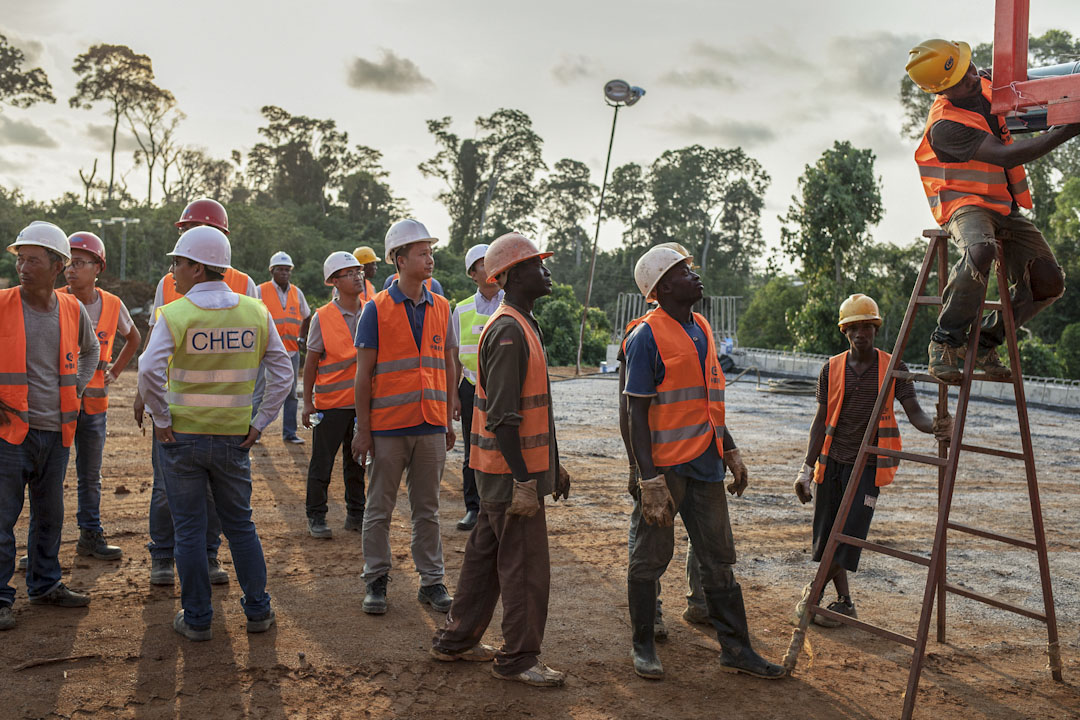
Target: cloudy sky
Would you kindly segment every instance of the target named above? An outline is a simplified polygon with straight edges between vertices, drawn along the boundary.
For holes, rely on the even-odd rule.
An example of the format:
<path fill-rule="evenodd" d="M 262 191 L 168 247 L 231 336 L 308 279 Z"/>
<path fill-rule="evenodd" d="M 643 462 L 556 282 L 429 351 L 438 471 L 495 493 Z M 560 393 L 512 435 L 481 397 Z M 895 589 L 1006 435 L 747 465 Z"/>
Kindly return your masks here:
<path fill-rule="evenodd" d="M 382 150 L 391 184 L 435 234 L 446 232 L 448 217 L 434 198 L 440 185 L 421 176 L 416 166 L 435 152 L 424 121 L 449 114 L 459 135 L 471 136 L 473 119 L 501 107 L 519 108 L 531 115 L 549 165 L 566 156 L 588 162 L 599 185 L 612 117 L 601 93 L 606 80 L 619 77 L 648 90 L 640 104 L 621 112 L 612 163 L 650 162 L 665 150 L 693 144 L 745 148 L 773 177 L 764 214 L 765 239 L 773 246 L 802 169 L 839 138 L 875 151 L 887 214 L 874 236 L 904 244 L 932 223 L 911 157 L 915 142 L 900 137 L 901 110 L 896 96 L 908 49 L 922 38 L 940 36 L 978 42 L 992 39 L 994 0 L 966 0 L 959 3 L 774 0 L 735 2 L 724 0 L 491 2 L 483 0 L 285 1 L 281 0 L 189 2 L 44 0 L 20 3 L 4 1 L 0 30 L 48 74 L 59 102 L 26 110 L 4 107 L 0 113 L 0 184 L 42 201 L 82 187 L 77 173 L 98 158 L 107 175 L 109 123 L 104 107 L 90 111 L 68 109 L 76 78 L 70 69 L 75 56 L 96 43 L 124 44 L 152 58 L 158 84 L 173 92 L 186 116 L 180 138 L 221 158 L 256 143 L 260 106 L 274 103 L 292 113 L 336 120 L 353 141 Z M 1031 33 L 1057 27 L 1080 35 L 1080 1 L 1040 0 L 1032 4 Z M 130 171 L 133 141 L 123 142 L 117 172 Z M 137 198 L 144 194 L 145 181 L 133 170 L 126 180 Z M 604 246 L 618 242 L 619 227 L 612 222 L 601 235 Z"/>

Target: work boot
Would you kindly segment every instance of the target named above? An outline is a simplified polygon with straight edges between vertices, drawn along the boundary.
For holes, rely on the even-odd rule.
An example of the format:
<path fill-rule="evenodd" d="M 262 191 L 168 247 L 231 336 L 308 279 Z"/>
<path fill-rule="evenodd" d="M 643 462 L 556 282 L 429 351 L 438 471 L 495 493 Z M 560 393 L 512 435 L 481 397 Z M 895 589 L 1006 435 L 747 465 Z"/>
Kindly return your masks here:
<path fill-rule="evenodd" d="M 173 558 L 153 558 L 150 574 L 150 584 L 157 586 L 173 586 L 175 577 Z"/>
<path fill-rule="evenodd" d="M 7 630 L 14 628 L 16 624 L 13 614 L 12 607 L 9 605 L 2 605 L 0 608 L 0 631 Z"/>
<path fill-rule="evenodd" d="M 790 623 L 794 626 L 798 626 L 805 611 L 808 604 L 809 604 L 813 586 L 813 581 L 804 587 L 801 598 L 796 605 L 793 614 L 790 619 Z"/>
<path fill-rule="evenodd" d="M 229 574 L 222 568 L 218 558 L 208 556 L 207 560 L 210 584 L 215 585 L 229 584 Z"/>
<path fill-rule="evenodd" d="M 29 597 L 29 603 L 36 605 L 50 605 L 58 607 L 73 608 L 88 606 L 91 600 L 89 595 L 77 592 L 68 588 L 61 582 L 51 591 L 43 595 Z"/>
<path fill-rule="evenodd" d="M 535 664 L 530 668 L 517 674 L 511 675 L 500 674 L 493 664 L 491 672 L 493 676 L 499 679 L 513 681 L 536 687 L 559 687 L 565 684 L 565 674 L 550 668 L 537 659 Z"/>
<path fill-rule="evenodd" d="M 962 375 L 959 365 L 959 352 L 962 348 L 955 347 L 935 341 L 931 341 L 928 348 L 929 362 L 929 374 L 944 383 L 951 384 L 959 383 Z"/>
<path fill-rule="evenodd" d="M 123 554 L 120 547 L 107 544 L 104 537 L 103 532 L 80 528 L 80 536 L 76 547 L 77 555 L 90 556 L 104 560 L 113 560 L 120 559 Z"/>
<path fill-rule="evenodd" d="M 628 601 L 632 631 L 632 649 L 631 656 L 636 674 L 646 679 L 662 679 L 664 672 L 661 662 L 656 653 L 654 641 L 654 626 L 656 607 L 655 581 L 628 581 Z"/>
<path fill-rule="evenodd" d="M 712 623 L 707 611 L 702 609 L 695 605 L 688 604 L 687 608 L 683 611 L 682 616 L 685 621 L 692 624 L 698 624 L 712 627 Z"/>
<path fill-rule="evenodd" d="M 736 583 L 732 589 L 706 588 L 705 592 L 710 615 L 719 626 L 717 637 L 722 647 L 720 666 L 722 671 L 732 673 L 743 673 L 766 679 L 777 679 L 786 675 L 786 670 L 781 666 L 767 661 L 754 651 L 750 641 L 741 589 Z"/>
<path fill-rule="evenodd" d="M 24 555 L 19 558 L 18 564 L 18 570 L 25 572 L 28 568 L 28 555 Z"/>
<path fill-rule="evenodd" d="M 419 588 L 417 598 L 422 604 L 427 604 L 437 611 L 445 613 L 449 611 L 452 604 L 453 599 L 448 593 L 447 589 L 444 584 L 440 583 L 430 586 L 423 586 Z"/>
<path fill-rule="evenodd" d="M 857 614 L 853 602 L 849 596 L 840 596 L 837 601 L 830 603 L 826 609 L 852 618 L 857 618 Z M 832 628 L 838 627 L 843 624 L 839 621 L 822 615 L 815 615 L 813 622 L 821 627 Z"/>
<path fill-rule="evenodd" d="M 469 662 L 488 662 L 493 660 L 497 651 L 495 647 L 483 643 L 479 643 L 473 647 L 460 652 L 449 652 L 436 646 L 431 647 L 429 651 L 430 656 L 437 660 L 444 662 L 464 661 Z"/>
<path fill-rule="evenodd" d="M 246 631 L 251 634 L 266 632 L 276 623 L 276 615 L 272 608 L 256 618 L 248 618 L 246 624 Z"/>
<path fill-rule="evenodd" d="M 975 359 L 975 371 L 985 373 L 989 379 L 1001 381 L 1011 379 L 1012 375 L 1010 368 L 1001 363 L 996 347 L 986 347 L 980 344 Z M 958 362 L 962 362 L 966 354 L 966 347 L 960 347 L 958 351 Z"/>
<path fill-rule="evenodd" d="M 465 515 L 457 524 L 457 529 L 464 531 L 471 531 L 478 521 L 478 512 L 474 510 L 467 510 Z"/>
<path fill-rule="evenodd" d="M 667 641 L 668 637 L 668 631 L 663 619 L 662 608 L 662 600 L 657 598 L 654 622 L 654 639 L 659 642 Z"/>
<path fill-rule="evenodd" d="M 307 518 L 307 523 L 310 535 L 314 538 L 323 539 L 328 539 L 332 538 L 332 530 L 326 525 L 325 516 L 320 515 Z"/>
<path fill-rule="evenodd" d="M 344 529 L 347 531 L 351 531 L 362 532 L 363 524 L 363 512 L 361 511 L 360 513 L 347 515 L 344 525 Z"/>
<path fill-rule="evenodd" d="M 362 610 L 367 614 L 380 615 L 386 613 L 388 606 L 386 594 L 387 594 L 387 585 L 390 580 L 389 575 L 382 575 L 367 583 L 367 591 L 362 604 Z"/>
<path fill-rule="evenodd" d="M 173 629 L 178 633 L 182 635 L 189 640 L 195 642 L 207 641 L 212 639 L 212 630 L 209 625 L 202 627 L 195 627 L 188 624 L 185 619 L 185 614 L 182 609 L 175 617 L 173 623 Z"/>

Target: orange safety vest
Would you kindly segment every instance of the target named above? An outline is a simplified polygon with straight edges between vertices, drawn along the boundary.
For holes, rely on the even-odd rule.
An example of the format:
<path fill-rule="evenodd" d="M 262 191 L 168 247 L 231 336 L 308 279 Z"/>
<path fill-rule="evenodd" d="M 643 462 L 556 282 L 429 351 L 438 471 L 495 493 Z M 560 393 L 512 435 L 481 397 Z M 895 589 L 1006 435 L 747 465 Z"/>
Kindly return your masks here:
<path fill-rule="evenodd" d="M 335 303 L 331 302 L 320 308 L 317 312 L 323 340 L 324 350 L 318 361 L 317 375 L 314 388 L 314 405 L 319 410 L 353 407 L 355 400 L 354 396 L 357 351 L 347 323 L 340 309 Z"/>
<path fill-rule="evenodd" d="M 259 286 L 260 296 L 273 319 L 286 351 L 290 353 L 299 351 L 299 333 L 302 323 L 299 301 L 299 295 L 297 286 L 290 284 L 287 294 L 285 306 L 282 307 L 277 290 L 277 284 L 273 281 L 267 281 Z"/>
<path fill-rule="evenodd" d="M 374 298 L 375 294 L 375 290 L 373 285 L 370 281 L 365 278 L 364 282 L 365 286 L 364 290 L 360 296 L 364 303 Z"/>
<path fill-rule="evenodd" d="M 0 438 L 12 444 L 22 444 L 28 431 L 28 385 L 26 369 L 26 339 L 20 288 L 16 287 L 0 290 L 0 342 L 6 350 L 0 356 L 0 400 L 15 411 L 6 413 L 9 421 L 0 426 Z M 58 365 L 59 371 L 60 406 L 63 446 L 70 447 L 73 441 L 79 412 L 79 400 L 76 387 L 79 350 L 79 328 L 81 305 L 72 294 L 57 292 L 60 337 Z"/>
<path fill-rule="evenodd" d="M 225 270 L 223 279 L 232 291 L 241 295 L 246 295 L 248 290 L 250 280 L 249 276 L 242 272 L 230 267 Z M 173 275 L 170 271 L 165 277 L 162 285 L 163 297 L 162 305 L 168 304 L 183 296 L 176 291 L 173 281 Z"/>
<path fill-rule="evenodd" d="M 842 409 L 848 351 L 832 357 L 829 362 L 829 390 L 827 404 L 826 436 L 815 469 L 815 482 L 819 484 L 823 482 L 826 462 Z M 896 451 L 902 451 L 901 438 L 893 410 L 895 383 L 890 386 L 877 426 L 877 446 Z M 878 488 L 890 484 L 893 480 L 900 462 L 898 458 L 878 455 L 875 484 Z M 878 388 L 884 383 L 891 355 L 878 349 Z"/>
<path fill-rule="evenodd" d="M 715 442 L 718 453 L 722 459 L 725 417 L 724 398 L 726 380 L 718 360 L 711 328 L 704 316 L 693 312 L 693 318 L 707 338 L 706 373 L 703 377 L 698 350 L 682 325 L 661 308 L 656 308 L 641 318 L 652 330 L 659 354 L 665 369 L 664 379 L 657 388 L 657 394 L 652 400 L 648 413 L 653 461 L 657 467 L 670 467 L 694 460 L 707 450 L 710 442 Z"/>
<path fill-rule="evenodd" d="M 528 364 L 520 393 L 519 412 L 522 418 L 519 429 L 521 451 L 530 475 L 547 471 L 550 465 L 550 391 L 546 354 L 538 334 L 526 317 L 505 303 L 500 305 L 485 325 L 478 344 L 482 349 L 488 331 L 496 319 L 504 315 L 512 317 L 523 329 L 529 354 Z M 510 474 L 511 470 L 497 444 L 494 434 L 487 429 L 486 391 L 483 366 L 479 365 L 470 441 L 470 468 L 491 474 Z"/>
<path fill-rule="evenodd" d="M 931 108 L 922 140 L 915 153 L 925 193 L 935 220 L 943 227 L 958 208 L 970 205 L 982 207 L 1003 215 L 1010 214 L 1014 199 L 1021 207 L 1031 209 L 1033 205 L 1025 171 L 1022 165 L 1006 168 L 974 160 L 962 163 L 946 163 L 939 160 L 929 141 L 930 128 L 939 120 L 948 120 L 994 135 L 983 114 L 957 108 L 945 96 L 938 95 Z M 1012 144 L 1013 140 L 1004 116 L 995 116 L 1001 131 L 1001 141 L 1007 145 Z M 991 96 L 991 81 L 982 77 L 982 93 L 988 101 Z"/>
<path fill-rule="evenodd" d="M 379 342 L 373 376 L 370 415 L 370 430 L 389 430 L 412 427 L 425 422 L 437 426 L 447 426 L 447 391 L 444 336 L 449 322 L 449 302 L 442 296 L 432 293 L 432 302 L 425 312 L 419 351 L 413 336 L 404 303 L 395 302 L 387 289 L 376 294 L 374 300 L 377 313 Z"/>
<path fill-rule="evenodd" d="M 108 405 L 108 389 L 104 381 L 104 372 L 111 360 L 121 307 L 121 300 L 113 294 L 98 288 L 102 304 L 101 312 L 96 329 L 97 338 L 101 349 L 100 358 L 97 368 L 82 396 L 82 410 L 88 414 L 99 414 L 107 411 Z M 71 294 L 70 288 L 66 286 L 57 291 Z"/>

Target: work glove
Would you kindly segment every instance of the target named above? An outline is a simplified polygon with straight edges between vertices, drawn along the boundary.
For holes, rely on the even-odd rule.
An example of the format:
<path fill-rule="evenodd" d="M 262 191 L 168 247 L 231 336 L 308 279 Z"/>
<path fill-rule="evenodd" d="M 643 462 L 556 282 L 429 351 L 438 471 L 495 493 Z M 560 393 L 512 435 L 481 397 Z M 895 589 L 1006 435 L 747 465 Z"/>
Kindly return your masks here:
<path fill-rule="evenodd" d="M 513 492 L 511 504 L 506 514 L 528 517 L 532 517 L 539 509 L 539 505 L 536 488 L 537 484 L 536 479 L 531 479 L 524 482 L 513 481 Z"/>
<path fill-rule="evenodd" d="M 571 479 L 570 475 L 560 463 L 558 470 L 553 492 L 552 497 L 554 501 L 558 501 L 560 498 L 567 499 L 570 491 Z"/>
<path fill-rule="evenodd" d="M 937 440 L 942 441 L 950 441 L 954 426 L 954 422 L 953 417 L 947 414 L 942 417 L 938 417 L 933 421 L 932 432 Z"/>
<path fill-rule="evenodd" d="M 812 500 L 812 482 L 813 468 L 809 465 L 804 463 L 794 483 L 794 489 L 795 493 L 802 504 L 806 504 Z"/>
<path fill-rule="evenodd" d="M 748 485 L 748 471 L 742 460 L 740 451 L 736 448 L 724 451 L 723 458 L 723 462 L 733 476 L 733 481 L 727 485 L 727 489 L 730 494 L 741 497 Z"/>
<path fill-rule="evenodd" d="M 638 480 L 641 478 L 637 467 L 635 464 L 630 464 L 628 471 L 628 483 L 627 490 L 633 499 L 638 500 L 639 496 Z"/>
<path fill-rule="evenodd" d="M 676 508 L 672 497 L 667 486 L 665 477 L 661 474 L 651 479 L 638 481 L 642 515 L 647 524 L 669 527 L 673 525 Z"/>

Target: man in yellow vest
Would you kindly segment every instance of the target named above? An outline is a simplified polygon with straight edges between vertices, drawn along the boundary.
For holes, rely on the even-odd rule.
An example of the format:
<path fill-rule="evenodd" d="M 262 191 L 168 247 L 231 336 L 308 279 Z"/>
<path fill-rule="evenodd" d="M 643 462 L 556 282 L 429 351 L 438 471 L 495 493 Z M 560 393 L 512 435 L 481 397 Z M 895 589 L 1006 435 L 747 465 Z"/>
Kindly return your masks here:
<path fill-rule="evenodd" d="M 354 387 L 356 360 L 354 337 L 363 306 L 359 297 L 363 284 L 362 268 L 354 256 L 344 251 L 330 253 L 323 263 L 324 283 L 334 288 L 335 299 L 320 308 L 313 317 L 308 333 L 303 389 L 304 407 L 302 418 L 305 427 L 313 427 L 313 447 L 307 475 L 306 511 L 309 534 L 314 538 L 331 539 L 332 531 L 326 523 L 328 492 L 337 453 L 342 452 L 346 510 L 345 530 L 362 531 L 365 510 L 364 468 L 353 458 L 351 448 L 356 420 Z"/>
<path fill-rule="evenodd" d="M 173 622 L 173 628 L 191 641 L 210 640 L 212 616 L 209 568 L 206 562 L 207 495 L 212 492 L 243 594 L 241 601 L 249 633 L 265 632 L 276 622 L 266 589 L 266 568 L 261 544 L 252 519 L 249 449 L 278 412 L 294 379 L 291 363 L 268 311 L 260 301 L 232 292 L 222 278 L 230 264 L 231 250 L 227 237 L 215 228 L 199 227 L 182 234 L 172 253 L 174 279 L 183 298 L 162 308 L 139 364 L 139 389 L 153 420 L 164 484 L 175 529 L 175 563 L 180 578 L 182 609 Z M 251 399 L 260 363 L 266 370 L 266 392 L 259 416 L 251 420 Z"/>
<path fill-rule="evenodd" d="M 292 390 L 287 396 L 282 411 L 282 437 L 286 443 L 303 444 L 304 440 L 297 435 L 297 424 L 296 413 L 298 404 L 295 389 L 295 379 L 298 375 L 300 358 L 300 338 L 306 338 L 311 312 L 302 290 L 289 282 L 294 265 L 291 256 L 281 251 L 274 254 L 269 261 L 272 280 L 262 283 L 257 289 L 257 296 L 263 301 L 275 322 L 284 346 L 289 354 L 294 368 L 294 382 Z M 261 368 L 255 386 L 253 401 L 253 417 L 258 414 L 264 392 L 265 374 Z"/>
<path fill-rule="evenodd" d="M 19 286 L 0 290 L 0 333 L 3 337 L 4 353 L 0 354 L 0 630 L 13 629 L 15 590 L 9 583 L 15 570 L 15 528 L 27 493 L 31 499 L 26 586 L 30 603 L 79 608 L 91 602 L 88 595 L 72 591 L 61 582 L 61 569 L 58 557 L 64 513 L 64 479 L 79 412 L 79 397 L 95 372 L 101 354 L 88 313 L 72 295 L 55 291 L 56 280 L 71 257 L 67 235 L 53 223 L 35 221 L 22 230 L 8 249 L 16 258 Z"/>
<path fill-rule="evenodd" d="M 479 519 L 468 540 L 456 594 L 444 627 L 436 631 L 429 654 L 440 661 L 493 661 L 494 677 L 540 687 L 562 686 L 566 677 L 538 660 L 548 611 L 550 567 L 544 497 L 550 493 L 555 501 L 569 496 L 570 476 L 560 465 L 542 333 L 532 313 L 535 300 L 551 293 L 551 276 L 542 261 L 552 253 L 541 253 L 531 240 L 515 232 L 497 238 L 486 251 L 486 274 L 506 291 L 504 299 L 483 330 L 479 343 L 471 459 L 481 500 Z M 480 642 L 501 596 L 503 610 L 502 631 L 504 642 L 499 651 Z"/>
<path fill-rule="evenodd" d="M 875 347 L 876 333 L 882 322 L 876 302 L 867 295 L 853 294 L 840 305 L 838 326 L 851 347 L 822 365 L 817 384 L 818 409 L 810 429 L 805 462 L 796 478 L 794 490 L 803 504 L 810 501 L 812 483 L 817 482 L 813 523 L 813 561 L 820 561 L 847 486 L 891 356 Z M 911 380 L 896 380 L 880 417 L 874 445 L 901 450 L 900 436 L 893 412 L 893 399 L 901 403 L 911 424 L 923 432 L 935 434 L 939 439 L 948 439 L 952 430 L 952 418 L 932 419 L 920 406 Z M 883 456 L 870 457 L 862 476 L 858 480 L 857 494 L 844 527 L 844 534 L 866 540 L 881 487 L 891 483 L 899 463 L 899 459 Z M 841 544 L 835 553 L 828 577 L 834 584 L 839 598 L 826 609 L 855 618 L 857 614 L 851 596 L 847 573 L 857 571 L 862 548 Z M 804 588 L 803 597 L 796 606 L 793 622 L 797 625 L 812 593 L 812 582 Z M 815 614 L 814 623 L 824 627 L 837 627 L 840 622 Z M 907 366 L 901 361 L 897 369 L 907 372 Z"/>
<path fill-rule="evenodd" d="M 988 275 L 996 254 L 996 241 L 1002 242 L 1017 328 L 1064 295 L 1064 275 L 1042 233 L 1018 209 L 1034 207 L 1023 164 L 1040 158 L 1080 133 L 1080 124 L 1055 127 L 1043 135 L 1021 143 L 1014 143 L 1004 117 L 991 114 L 991 82 L 989 74 L 981 75 L 972 61 L 968 43 L 931 39 L 911 49 L 906 69 L 912 80 L 925 91 L 936 95 L 915 157 L 932 214 L 959 247 L 961 255 L 942 294 L 943 303 L 929 349 L 929 373 L 946 383 L 959 382 L 969 328 L 981 313 Z M 992 311 L 982 321 L 975 366 L 995 379 L 1009 379 L 1010 371 L 998 359 L 997 348 L 1004 340 L 1005 327 L 1002 312 Z"/>
<path fill-rule="evenodd" d="M 624 392 L 628 397 L 631 448 L 641 475 L 638 489 L 641 507 L 628 569 L 628 597 L 632 631 L 631 657 L 636 674 L 647 679 L 661 679 L 665 673 L 654 646 L 656 585 L 671 559 L 674 547 L 674 513 L 682 518 L 698 559 L 707 610 L 722 648 L 719 670 L 770 679 L 782 677 L 785 669 L 762 658 L 751 647 L 742 591 L 734 576 L 735 549 L 724 490 L 725 465 L 734 477 L 726 490 L 740 497 L 748 485 L 748 472 L 725 421 L 724 391 L 725 383 L 709 322 L 691 309 L 702 298 L 703 284 L 692 268 L 692 259 L 672 247 L 653 247 L 640 258 L 635 268 L 635 282 L 648 301 L 655 298 L 660 307 L 645 315 L 626 342 L 626 382 Z"/>
<path fill-rule="evenodd" d="M 460 405 L 456 419 L 460 419 L 464 445 L 463 476 L 463 491 L 466 514 L 456 525 L 459 530 L 470 531 L 477 523 L 480 501 L 476 486 L 474 470 L 470 466 L 470 440 L 477 367 L 477 359 L 479 340 L 485 324 L 503 300 L 504 292 L 495 281 L 488 277 L 485 267 L 485 256 L 488 244 L 478 244 L 468 249 L 465 260 L 466 272 L 478 287 L 474 295 L 456 305 L 453 316 L 460 343 L 458 356 L 461 376 L 457 388 Z"/>

